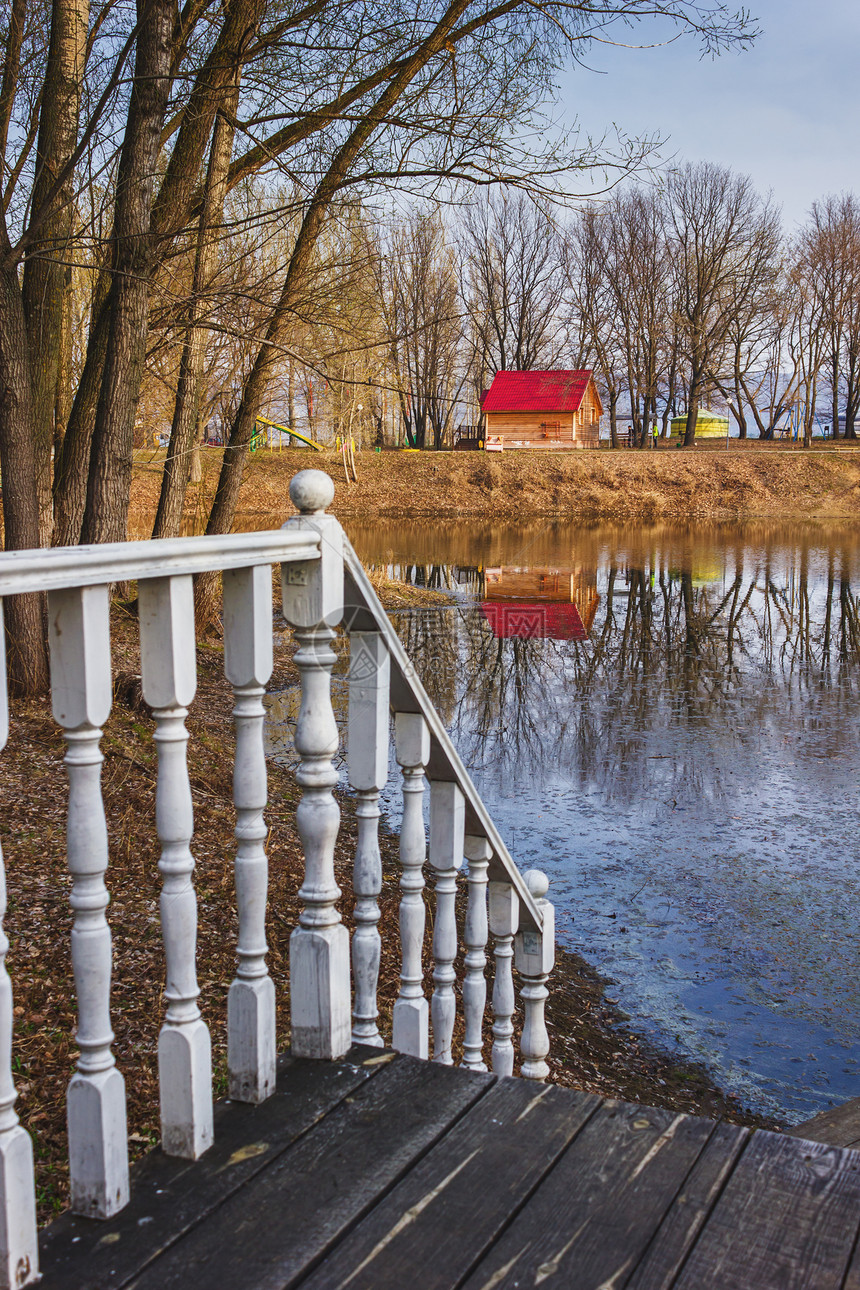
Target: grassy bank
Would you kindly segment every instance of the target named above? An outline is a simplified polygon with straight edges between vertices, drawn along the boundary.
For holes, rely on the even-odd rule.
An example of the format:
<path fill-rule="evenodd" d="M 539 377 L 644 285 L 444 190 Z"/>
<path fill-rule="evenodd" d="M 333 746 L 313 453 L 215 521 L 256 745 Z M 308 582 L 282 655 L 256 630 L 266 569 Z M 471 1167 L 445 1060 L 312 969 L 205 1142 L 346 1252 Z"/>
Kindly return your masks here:
<path fill-rule="evenodd" d="M 40 1215 L 45 1220 L 65 1203 L 67 1192 L 65 1089 L 75 1061 L 73 988 L 69 948 L 69 882 L 65 859 L 66 789 L 62 740 L 45 701 L 14 702 L 0 785 L 0 834 L 8 872 L 9 908 L 6 924 L 11 943 L 8 964 L 14 987 L 15 1019 L 14 1062 L 19 1112 L 35 1143 Z M 111 862 L 107 877 L 114 950 L 112 1005 L 116 1058 L 126 1080 L 132 1155 L 147 1151 L 158 1138 L 157 1043 L 163 1012 L 164 969 L 158 908 L 160 886 L 155 818 L 156 757 L 152 741 L 154 722 L 140 695 L 137 621 L 133 614 L 115 607 L 112 619 L 116 700 L 103 737 L 103 780 Z M 216 1096 L 226 1092 L 226 994 L 234 972 L 236 925 L 232 864 L 232 691 L 224 680 L 221 641 L 212 638 L 198 649 L 199 686 L 189 717 L 189 767 L 195 814 L 196 887 L 199 907 L 198 972 L 203 1014 L 211 1028 Z M 577 955 L 559 952 L 547 1014 L 552 1038 L 552 1077 L 556 1082 L 630 1100 L 751 1123 L 762 1123 L 718 1089 L 706 1070 L 666 1054 L 630 1029 L 596 973 Z M 270 861 L 268 929 L 269 967 L 277 989 L 279 1048 L 289 1044 L 289 934 L 297 922 L 302 863 L 295 826 L 296 786 L 292 773 L 270 762 L 267 848 Z M 380 998 L 383 1033 L 390 1035 L 390 1018 L 399 983 L 397 838 L 383 833 L 382 960 Z M 337 877 L 346 894 L 341 906 L 350 924 L 350 873 L 356 833 L 352 797 L 342 794 L 343 825 L 336 852 Z M 280 643 L 270 692 L 291 688 L 296 682 L 291 645 Z M 428 902 L 428 935 L 424 960 L 429 982 L 432 902 Z M 397 588 L 381 588 L 388 598 L 397 598 Z"/>
<path fill-rule="evenodd" d="M 511 519 L 543 516 L 653 520 L 764 518 L 860 519 L 860 451 L 846 444 L 803 451 L 786 444 L 738 446 L 736 440 L 729 449 L 709 442 L 691 450 L 542 452 L 525 451 L 500 455 L 460 453 L 365 452 L 358 454 L 358 484 L 347 483 L 338 454 L 296 450 L 256 453 L 248 459 L 240 500 L 240 528 L 275 522 L 291 513 L 287 483 L 294 472 L 310 465 L 330 472 L 337 488 L 333 510 L 342 518 L 425 516 Z M 146 536 L 156 506 L 163 454 L 138 453 L 132 495 L 134 536 Z M 220 450 L 207 448 L 202 482 L 189 488 L 185 511 L 190 532 L 198 530 L 205 521 L 220 465 Z"/>

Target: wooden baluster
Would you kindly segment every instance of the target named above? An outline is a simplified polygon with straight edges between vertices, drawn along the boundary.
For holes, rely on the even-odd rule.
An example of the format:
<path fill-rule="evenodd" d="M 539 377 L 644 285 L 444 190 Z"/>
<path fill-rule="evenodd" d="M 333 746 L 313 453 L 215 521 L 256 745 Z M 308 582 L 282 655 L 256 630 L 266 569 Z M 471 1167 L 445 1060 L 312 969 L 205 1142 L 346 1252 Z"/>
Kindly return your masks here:
<path fill-rule="evenodd" d="M 153 710 L 158 766 L 156 809 L 157 832 L 162 847 L 159 868 L 163 879 L 160 907 L 166 964 L 166 1013 L 158 1047 L 162 1147 L 166 1154 L 196 1159 L 212 1144 L 213 1136 L 210 1035 L 196 1002 L 199 995 L 196 970 L 197 901 L 192 883 L 194 859 L 189 846 L 193 833 L 193 809 L 186 755 L 188 735 L 184 722 L 196 689 L 196 645 L 193 603 L 193 580 L 189 574 L 140 581 L 139 608 L 143 696 Z"/>
<path fill-rule="evenodd" d="M 431 781 L 431 790 L 429 858 L 436 875 L 435 888 L 435 914 L 433 940 L 434 980 L 435 986 L 431 1001 L 431 1012 L 435 1061 L 447 1065 L 453 1064 L 451 1049 L 456 1010 L 454 962 L 458 944 L 455 907 L 457 873 L 463 863 L 465 808 L 464 796 L 454 782 Z"/>
<path fill-rule="evenodd" d="M 399 1051 L 427 1060 L 429 1047 L 428 1023 L 429 1011 L 423 988 L 422 954 L 425 923 L 423 864 L 426 856 L 426 841 L 423 816 L 424 772 L 430 749 L 429 732 L 421 714 L 398 712 L 395 717 L 395 752 L 403 777 L 403 811 L 400 836 L 401 892 L 399 919 L 401 946 L 401 988 L 393 1010 L 393 1047 Z"/>
<path fill-rule="evenodd" d="M 347 1052 L 351 1041 L 349 937 L 335 905 L 341 894 L 334 875 L 334 854 L 341 814 L 331 791 L 339 779 L 331 760 L 338 748 L 338 732 L 331 702 L 331 672 L 337 658 L 330 645 L 343 612 L 343 532 L 335 519 L 323 513 L 335 494 L 331 479 L 321 471 L 300 471 L 291 481 L 290 496 L 301 513 L 283 527 L 317 530 L 321 537 L 321 559 L 282 565 L 282 598 L 284 618 L 294 627 L 299 646 L 295 659 L 301 678 L 302 695 L 294 743 L 301 760 L 295 776 L 303 791 L 297 811 L 297 825 L 305 854 L 305 876 L 299 895 L 304 907 L 290 941 L 291 1005 L 291 1050 L 295 1056 L 335 1059 Z"/>
<path fill-rule="evenodd" d="M 379 632 L 353 632 L 350 636 L 348 755 L 350 782 L 357 796 L 358 835 L 353 874 L 356 925 L 352 943 L 354 994 L 352 1038 L 354 1042 L 382 1047 L 383 1041 L 378 1028 L 377 990 L 381 943 L 377 926 L 380 916 L 378 900 L 382 885 L 382 870 L 378 839 L 379 795 L 388 777 L 390 660 L 386 647 Z"/>
<path fill-rule="evenodd" d="M 125 1084 L 111 1051 L 113 1036 L 110 1021 L 111 935 L 105 914 L 109 899 L 104 879 L 108 863 L 108 841 L 101 787 L 101 727 L 110 713 L 112 698 L 108 587 L 100 586 L 50 592 L 48 598 L 53 714 L 64 732 L 69 789 L 67 825 L 67 857 L 72 879 L 70 902 L 74 915 L 71 946 L 78 1010 L 77 1043 L 81 1052 L 68 1090 L 67 1105 L 72 1209 L 90 1217 L 109 1218 L 126 1204 L 129 1196 Z"/>
<path fill-rule="evenodd" d="M 20 1124 L 14 1108 L 17 1094 L 12 1075 L 13 998 L 11 981 L 6 966 L 6 957 L 9 946 L 3 924 L 7 905 L 5 864 L 0 850 L 0 1290 L 27 1285 L 38 1277 L 38 1252 L 32 1143 L 29 1135 Z M 9 731 L 2 601 L 0 599 L 0 750 L 5 746 Z"/>
<path fill-rule="evenodd" d="M 238 969 L 228 994 L 228 1049 L 229 1097 L 238 1102 L 261 1103 L 274 1092 L 276 1077 L 275 990 L 267 969 L 266 918 L 268 862 L 265 850 L 267 831 L 263 815 L 267 800 L 267 777 L 264 750 L 264 690 L 273 668 L 271 566 L 265 565 L 223 572 L 223 591 L 225 674 L 233 686 L 236 745 L 233 781 L 237 847 L 234 870 L 239 924 L 237 949 Z"/>
<path fill-rule="evenodd" d="M 486 839 L 476 835 L 466 835 L 464 849 L 468 863 L 468 898 L 464 941 L 466 946 L 465 965 L 466 974 L 463 985 L 463 1000 L 465 1027 L 463 1067 L 477 1071 L 486 1071 L 487 1067 L 483 1060 L 483 1027 L 487 990 L 485 972 L 488 931 L 487 898 L 488 866 L 492 851 Z"/>
<path fill-rule="evenodd" d="M 495 970 L 492 996 L 493 1020 L 492 1072 L 497 1075 L 510 1077 L 513 1073 L 514 1055 L 512 1016 L 515 1008 L 515 995 L 512 973 L 513 939 L 518 927 L 519 913 L 519 900 L 511 883 L 491 881 L 489 885 L 489 926 L 494 939 Z"/>
<path fill-rule="evenodd" d="M 538 870 L 530 870 L 524 875 L 527 886 L 539 909 L 542 921 L 541 930 L 523 929 L 515 937 L 515 963 L 523 981 L 520 992 L 524 1004 L 525 1020 L 521 1040 L 521 1074 L 525 1078 L 542 1082 L 550 1072 L 545 1059 L 549 1052 L 549 1039 L 544 1016 L 545 1001 L 548 996 L 546 980 L 554 964 L 554 909 L 550 901 L 545 899 L 549 884 L 546 876 Z"/>

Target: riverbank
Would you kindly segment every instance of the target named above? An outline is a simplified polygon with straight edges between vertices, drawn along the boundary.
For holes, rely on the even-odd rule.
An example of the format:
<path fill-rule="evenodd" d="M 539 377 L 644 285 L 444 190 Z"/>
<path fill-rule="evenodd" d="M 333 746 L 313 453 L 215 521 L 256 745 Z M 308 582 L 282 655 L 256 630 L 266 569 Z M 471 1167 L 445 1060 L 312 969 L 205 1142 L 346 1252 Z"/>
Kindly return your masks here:
<path fill-rule="evenodd" d="M 65 1088 L 75 1059 L 73 990 L 69 950 L 70 919 L 64 842 L 66 795 L 62 740 L 44 701 L 14 702 L 0 788 L 0 832 L 8 872 L 9 908 L 6 924 L 11 943 L 8 964 L 14 987 L 15 1019 L 14 1061 L 21 1119 L 35 1139 L 40 1217 L 47 1219 L 67 1202 Z M 158 843 L 154 827 L 156 770 L 152 719 L 140 693 L 135 613 L 115 606 L 112 618 L 116 704 L 105 727 L 103 781 L 111 861 L 107 878 L 115 960 L 112 993 L 115 1055 L 126 1080 L 131 1151 L 137 1157 L 158 1138 L 157 1043 L 162 1014 L 163 957 L 158 912 Z M 232 692 L 224 679 L 222 642 L 213 637 L 198 648 L 198 692 L 189 714 L 189 771 L 194 799 L 200 1005 L 211 1030 L 216 1097 L 226 1093 L 226 997 L 233 974 L 236 925 L 232 865 Z M 606 984 L 579 956 L 561 951 L 552 979 L 548 1016 L 552 1040 L 552 1078 L 559 1083 L 648 1104 L 754 1124 L 773 1123 L 747 1114 L 738 1101 L 724 1094 L 701 1066 L 677 1059 L 635 1033 L 606 992 Z M 302 865 L 295 825 L 297 790 L 292 773 L 270 761 L 267 849 L 270 861 L 268 959 L 278 998 L 278 1043 L 282 1049 L 289 1043 L 289 934 L 297 922 Z M 384 1033 L 390 1034 L 391 1011 L 398 987 L 397 905 L 399 873 L 396 836 L 384 832 L 380 1006 Z M 343 825 L 336 852 L 337 879 L 348 892 L 356 832 L 353 798 L 342 793 Z M 291 645 L 278 640 L 271 694 L 296 685 Z M 351 901 L 341 902 L 349 926 Z"/>
<path fill-rule="evenodd" d="M 688 450 L 618 451 L 474 453 L 359 452 L 357 483 L 348 483 L 338 454 L 306 450 L 264 451 L 249 456 L 239 503 L 238 527 L 258 527 L 289 515 L 288 482 L 297 470 L 313 466 L 330 472 L 336 484 L 333 510 L 340 518 L 473 517 L 504 520 L 550 516 L 588 519 L 683 520 L 762 518 L 837 520 L 860 519 L 860 450 L 851 445 L 823 446 L 805 451 L 788 444 L 732 443 L 729 449 L 712 441 Z M 164 453 L 137 452 L 132 492 L 132 535 L 147 536 L 157 502 Z M 189 488 L 185 511 L 189 531 L 201 531 L 217 481 L 221 451 L 206 449 L 202 482 Z"/>

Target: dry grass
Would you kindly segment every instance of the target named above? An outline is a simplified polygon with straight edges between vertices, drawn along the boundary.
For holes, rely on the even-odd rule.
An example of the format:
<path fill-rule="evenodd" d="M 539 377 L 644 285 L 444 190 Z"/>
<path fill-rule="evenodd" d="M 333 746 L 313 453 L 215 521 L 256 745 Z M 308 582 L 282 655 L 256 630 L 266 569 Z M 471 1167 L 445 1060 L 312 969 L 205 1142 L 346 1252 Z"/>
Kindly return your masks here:
<path fill-rule="evenodd" d="M 312 466 L 331 472 L 337 489 L 333 510 L 341 517 L 476 517 L 510 519 L 543 516 L 628 519 L 843 518 L 860 518 L 860 451 L 848 445 L 818 447 L 807 452 L 786 444 L 751 443 L 745 447 L 705 444 L 692 450 L 543 452 L 525 451 L 504 454 L 365 452 L 358 456 L 359 484 L 347 484 L 338 455 L 300 450 L 256 453 L 247 461 L 237 527 L 252 528 L 281 522 L 293 511 L 288 496 L 289 479 L 297 470 Z M 147 536 L 157 500 L 162 454 L 139 454 L 132 491 L 133 536 Z M 201 527 L 220 467 L 220 450 L 208 449 L 202 483 L 189 489 L 185 509 L 189 532 Z"/>

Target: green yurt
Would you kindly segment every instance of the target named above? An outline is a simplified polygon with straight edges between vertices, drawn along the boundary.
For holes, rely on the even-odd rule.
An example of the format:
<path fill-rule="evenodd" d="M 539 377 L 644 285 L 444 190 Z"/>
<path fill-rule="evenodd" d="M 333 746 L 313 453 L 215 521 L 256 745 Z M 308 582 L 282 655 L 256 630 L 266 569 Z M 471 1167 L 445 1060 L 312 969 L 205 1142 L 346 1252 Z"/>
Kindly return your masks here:
<path fill-rule="evenodd" d="M 709 438 L 726 438 L 729 428 L 729 418 L 704 407 L 700 407 L 698 414 L 696 428 L 696 437 Z M 683 436 L 686 429 L 686 412 L 682 415 L 674 418 L 670 421 L 671 434 Z"/>

